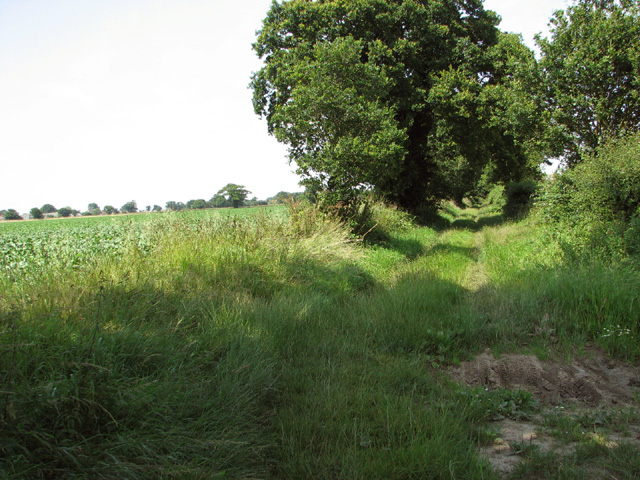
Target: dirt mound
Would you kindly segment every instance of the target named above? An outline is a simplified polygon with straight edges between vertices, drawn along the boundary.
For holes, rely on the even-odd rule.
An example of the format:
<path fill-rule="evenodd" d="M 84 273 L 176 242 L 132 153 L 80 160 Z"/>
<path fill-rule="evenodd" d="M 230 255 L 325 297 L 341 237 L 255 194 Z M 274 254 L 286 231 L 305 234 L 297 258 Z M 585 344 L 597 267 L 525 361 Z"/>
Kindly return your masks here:
<path fill-rule="evenodd" d="M 474 359 L 448 371 L 456 381 L 472 386 L 481 386 L 491 389 L 502 388 L 512 390 L 524 390 L 530 392 L 541 402 L 553 405 L 564 403 L 575 403 L 592 407 L 600 405 L 633 404 L 640 394 L 640 367 L 633 366 L 613 361 L 600 352 L 590 352 L 588 357 L 574 360 L 570 365 L 549 361 L 541 361 L 533 355 L 508 354 L 496 359 L 488 350 Z"/>

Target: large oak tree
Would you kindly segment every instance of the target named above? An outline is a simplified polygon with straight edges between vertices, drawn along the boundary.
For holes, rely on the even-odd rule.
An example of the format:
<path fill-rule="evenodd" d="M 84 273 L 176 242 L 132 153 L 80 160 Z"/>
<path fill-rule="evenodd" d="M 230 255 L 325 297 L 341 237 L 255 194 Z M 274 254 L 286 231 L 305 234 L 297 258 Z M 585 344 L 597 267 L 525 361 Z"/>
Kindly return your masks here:
<path fill-rule="evenodd" d="M 531 93 L 519 87 L 518 68 L 536 72 L 534 57 L 517 37 L 500 35 L 497 14 L 483 9 L 482 0 L 292 0 L 272 4 L 254 46 L 265 66 L 252 77 L 255 112 L 267 119 L 269 131 L 289 147 L 289 154 L 306 182 L 329 192 L 333 201 L 350 201 L 359 188 L 374 188 L 400 206 L 413 210 L 429 200 L 457 195 L 471 189 L 487 168 L 498 180 L 521 176 L 530 166 L 531 154 L 540 152 L 528 140 L 542 117 Z M 498 87 L 508 85 L 511 98 L 506 98 Z M 510 63 L 508 55 L 515 55 L 518 60 Z"/>

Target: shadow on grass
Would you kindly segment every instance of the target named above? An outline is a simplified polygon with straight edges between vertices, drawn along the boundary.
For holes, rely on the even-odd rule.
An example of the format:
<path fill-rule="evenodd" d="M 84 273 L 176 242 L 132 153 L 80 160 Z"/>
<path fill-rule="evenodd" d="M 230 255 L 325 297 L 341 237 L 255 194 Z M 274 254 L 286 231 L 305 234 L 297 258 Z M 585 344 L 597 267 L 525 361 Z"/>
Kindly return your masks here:
<path fill-rule="evenodd" d="M 480 229 L 484 227 L 492 226 L 498 226 L 504 223 L 506 218 L 501 214 L 497 214 L 489 216 L 484 216 L 478 219 L 477 223 L 479 228 Z"/>
<path fill-rule="evenodd" d="M 458 218 L 451 223 L 450 228 L 455 229 L 463 230 L 478 231 L 485 227 L 489 226 L 494 227 L 503 224 L 505 220 L 503 215 L 499 214 L 488 216 L 481 216 L 476 220 L 465 218 Z"/>
<path fill-rule="evenodd" d="M 477 249 L 474 247 L 467 247 L 455 245 L 447 244 L 437 244 L 428 250 L 427 253 L 430 255 L 437 254 L 441 254 L 445 255 L 449 254 L 460 255 L 467 257 L 472 260 L 475 260 L 477 255 Z"/>
<path fill-rule="evenodd" d="M 457 218 L 451 223 L 450 228 L 460 230 L 469 230 L 474 231 L 479 230 L 479 226 L 477 222 L 471 219 L 467 218 Z"/>
<path fill-rule="evenodd" d="M 408 239 L 395 237 L 382 244 L 383 247 L 401 254 L 408 259 L 414 259 L 424 253 L 425 249 L 423 243 L 415 239 Z"/>
<path fill-rule="evenodd" d="M 501 213 L 488 216 L 481 216 L 476 220 L 466 217 L 460 216 L 452 220 L 440 215 L 428 221 L 424 225 L 433 229 L 438 232 L 443 232 L 449 229 L 478 231 L 487 226 L 499 226 L 505 222 L 505 218 Z"/>
<path fill-rule="evenodd" d="M 6 463 L 3 470 L 11 478 L 58 478 L 72 476 L 83 478 L 120 478 L 143 479 L 188 472 L 188 477 L 215 478 L 231 473 L 233 478 L 266 478 L 270 468 L 269 454 L 274 442 L 268 416 L 272 411 L 277 373 L 269 341 L 250 333 L 243 321 L 241 299 L 230 297 L 227 305 L 213 298 L 210 291 L 188 293 L 149 285 L 137 286 L 113 284 L 85 294 L 73 310 L 60 309 L 41 319 L 31 318 L 18 333 L 26 345 L 10 358 L 0 349 L 0 364 L 12 365 L 13 377 L 10 382 L 0 382 L 0 390 L 13 392 L 10 413 L 1 417 L 0 450 Z M 26 475 L 37 470 L 41 475 Z"/>

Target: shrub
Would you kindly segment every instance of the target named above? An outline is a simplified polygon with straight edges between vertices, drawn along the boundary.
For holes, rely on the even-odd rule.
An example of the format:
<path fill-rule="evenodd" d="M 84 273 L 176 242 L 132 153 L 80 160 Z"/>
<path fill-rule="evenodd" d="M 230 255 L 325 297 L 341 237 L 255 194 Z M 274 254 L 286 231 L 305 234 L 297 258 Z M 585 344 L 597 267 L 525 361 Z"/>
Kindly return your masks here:
<path fill-rule="evenodd" d="M 640 133 L 606 145 L 593 155 L 572 169 L 568 169 L 556 175 L 545 187 L 536 203 L 539 216 L 552 227 L 557 238 L 569 253 L 578 257 L 586 255 L 603 255 L 611 258 L 640 253 Z"/>
<path fill-rule="evenodd" d="M 70 207 L 63 207 L 58 210 L 58 217 L 68 217 L 72 215 L 73 211 Z"/>
<path fill-rule="evenodd" d="M 631 219 L 625 231 L 624 236 L 624 242 L 626 247 L 629 254 L 634 255 L 640 255 L 640 206 L 635 214 Z"/>
<path fill-rule="evenodd" d="M 496 184 L 489 190 L 485 198 L 481 203 L 482 206 L 496 206 L 502 209 L 505 205 L 505 187 L 500 184 Z"/>
<path fill-rule="evenodd" d="M 57 210 L 53 205 L 49 204 L 45 204 L 41 207 L 41 211 L 46 214 L 47 213 L 53 213 L 57 212 Z"/>

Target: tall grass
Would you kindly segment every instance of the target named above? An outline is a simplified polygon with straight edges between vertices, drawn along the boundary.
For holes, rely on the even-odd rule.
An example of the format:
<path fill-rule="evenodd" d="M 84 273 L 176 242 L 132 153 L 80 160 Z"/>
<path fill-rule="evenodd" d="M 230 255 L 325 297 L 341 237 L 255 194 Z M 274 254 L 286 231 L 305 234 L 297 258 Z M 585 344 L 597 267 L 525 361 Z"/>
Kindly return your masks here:
<path fill-rule="evenodd" d="M 496 329 L 496 336 L 520 344 L 533 342 L 546 349 L 554 345 L 565 343 L 568 348 L 583 348 L 588 343 L 599 344 L 611 354 L 635 361 L 640 360 L 640 279 L 637 268 L 630 264 L 611 263 L 604 259 L 593 258 L 579 262 L 566 263 L 563 247 L 547 235 L 547 230 L 533 219 L 482 230 L 482 259 L 489 282 L 482 290 L 476 300 L 479 310 L 484 311 Z"/>
<path fill-rule="evenodd" d="M 290 215 L 219 216 L 163 215 L 118 231 L 119 249 L 94 248 L 71 264 L 73 241 L 60 251 L 60 261 L 35 263 L 16 276 L 11 268 L 0 283 L 0 471 L 5 478 L 183 478 L 338 479 L 497 478 L 474 448 L 484 437 L 484 424 L 514 398 L 514 391 L 479 392 L 451 383 L 441 369 L 488 347 L 507 349 L 529 348 L 533 338 L 542 343 L 596 341 L 622 358 L 638 359 L 638 281 L 635 272 L 596 264 L 573 273 L 566 269 L 556 248 L 544 240 L 535 224 L 523 222 L 487 227 L 482 222 L 496 211 L 448 209 L 448 229 L 416 227 L 396 211 L 384 213 L 388 225 L 401 223 L 367 246 L 343 225 L 311 208 L 291 205 Z M 97 237 L 109 231 L 95 229 Z"/>
<path fill-rule="evenodd" d="M 2 341 L 2 440 L 3 472 L 11 478 L 48 478 L 76 474 L 107 478 L 202 477 L 230 476 L 261 477 L 270 472 L 270 451 L 276 444 L 270 423 L 278 390 L 278 362 L 268 334 L 250 322 L 250 313 L 282 292 L 323 292 L 341 299 L 367 286 L 369 278 L 352 264 L 355 250 L 349 247 L 350 237 L 338 224 L 319 223 L 314 231 L 299 237 L 285 217 L 254 216 L 249 218 L 217 217 L 196 220 L 180 215 L 166 215 L 133 230 L 134 239 L 114 255 L 107 249 L 85 258 L 74 269 L 64 262 L 40 263 L 19 278 L 10 276 L 4 280 L 1 300 Z M 140 248 L 140 238 L 150 239 L 148 248 Z"/>

